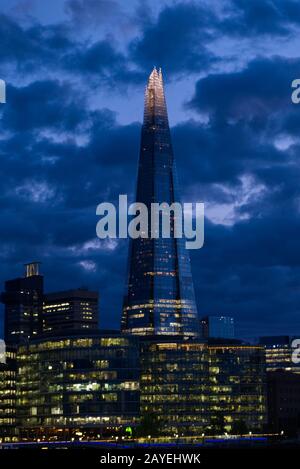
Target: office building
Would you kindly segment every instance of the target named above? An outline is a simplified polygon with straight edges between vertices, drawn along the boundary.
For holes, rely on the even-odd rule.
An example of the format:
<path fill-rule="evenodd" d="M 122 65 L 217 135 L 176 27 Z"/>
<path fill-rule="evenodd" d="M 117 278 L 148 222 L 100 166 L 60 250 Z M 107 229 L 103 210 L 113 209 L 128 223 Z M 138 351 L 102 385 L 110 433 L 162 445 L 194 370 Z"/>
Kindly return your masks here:
<path fill-rule="evenodd" d="M 197 341 L 183 341 L 175 338 L 157 341 L 157 337 L 146 341 L 142 339 L 141 352 L 141 413 L 142 419 L 153 420 L 153 431 L 163 435 L 177 436 L 208 435 L 218 435 L 228 433 L 262 432 L 265 427 L 267 414 L 266 401 L 266 377 L 264 348 L 242 344 L 210 345 Z"/>
<path fill-rule="evenodd" d="M 43 305 L 43 276 L 39 274 L 39 263 L 31 263 L 26 265 L 25 277 L 5 281 L 5 290 L 1 297 L 1 301 L 5 304 L 4 324 L 5 342 L 11 345 L 15 345 L 28 340 L 38 335 L 41 331 L 41 317 Z"/>
<path fill-rule="evenodd" d="M 268 394 L 268 414 L 269 430 L 272 432 L 294 437 L 298 435 L 300 431 L 300 375 L 292 372 L 281 370 L 267 372 Z"/>
<path fill-rule="evenodd" d="M 292 346 L 293 338 L 289 336 L 266 336 L 260 338 L 259 343 L 265 347 L 266 359 L 266 363 L 267 371 L 285 370 L 289 372 L 300 373 L 300 363 L 296 363 L 292 360 L 293 352 L 294 350 Z"/>
<path fill-rule="evenodd" d="M 42 318 L 42 330 L 44 334 L 51 333 L 52 335 L 55 333 L 59 335 L 65 331 L 74 330 L 93 330 L 98 329 L 99 320 L 98 319 L 98 292 L 90 291 L 86 289 L 77 289 L 73 290 L 45 294 Z"/>
<path fill-rule="evenodd" d="M 5 357 L 2 356 L 0 364 L 0 442 L 7 442 L 14 441 L 17 437 L 16 402 L 16 350 L 13 346 L 8 346 L 5 351 Z"/>
<path fill-rule="evenodd" d="M 40 438 L 69 439 L 83 437 L 97 438 L 122 433 L 127 426 L 136 426 L 139 416 L 139 349 L 135 338 L 124 336 L 114 332 L 86 332 L 81 333 L 50 337 L 46 339 L 32 340 L 29 344 L 20 346 L 18 354 L 17 409 L 21 438 Z"/>
<path fill-rule="evenodd" d="M 226 316 L 207 316 L 201 319 L 201 324 L 202 334 L 204 338 L 213 338 L 230 339 L 234 339 L 234 318 Z"/>
<path fill-rule="evenodd" d="M 142 421 L 152 419 L 152 436 L 159 435 L 177 436 L 188 435 L 201 435 L 209 425 L 209 397 L 208 374 L 208 348 L 203 342 L 184 341 L 175 336 L 172 338 L 150 339 L 141 343 L 141 411 Z"/>
<path fill-rule="evenodd" d="M 221 433 L 228 432 L 232 433 L 261 432 L 265 428 L 267 420 L 266 383 L 265 356 L 263 347 L 244 344 L 217 344 L 208 346 L 209 365 L 210 426 L 209 431 L 213 433 Z"/>

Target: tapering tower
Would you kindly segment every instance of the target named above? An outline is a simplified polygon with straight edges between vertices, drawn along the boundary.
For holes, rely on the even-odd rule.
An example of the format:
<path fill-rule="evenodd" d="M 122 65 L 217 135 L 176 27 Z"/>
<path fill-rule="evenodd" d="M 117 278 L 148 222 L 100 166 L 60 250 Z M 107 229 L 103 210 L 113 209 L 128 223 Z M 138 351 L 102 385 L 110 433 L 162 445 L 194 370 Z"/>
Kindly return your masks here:
<path fill-rule="evenodd" d="M 198 319 L 188 252 L 185 248 L 185 240 L 178 238 L 150 238 L 130 239 L 128 266 L 128 278 L 127 289 L 123 304 L 122 327 L 123 332 L 141 335 L 161 335 L 198 336 Z M 144 203 L 148 208 L 149 215 L 151 203 L 161 203 L 166 202 L 170 204 L 178 202 L 176 173 L 161 70 L 154 69 L 149 78 L 145 94 L 144 122 L 142 127 L 136 198 L 137 202 Z M 171 232 L 173 233 L 174 218 L 171 217 Z"/>

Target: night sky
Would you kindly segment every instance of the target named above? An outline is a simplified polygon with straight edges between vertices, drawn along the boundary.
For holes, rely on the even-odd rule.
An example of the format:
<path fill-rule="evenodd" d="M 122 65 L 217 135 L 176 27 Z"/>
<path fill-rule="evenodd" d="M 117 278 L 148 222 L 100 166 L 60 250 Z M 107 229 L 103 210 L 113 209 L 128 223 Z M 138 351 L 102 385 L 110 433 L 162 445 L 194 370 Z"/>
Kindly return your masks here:
<path fill-rule="evenodd" d="M 183 200 L 204 202 L 206 211 L 205 244 L 201 250 L 191 252 L 192 264 L 199 315 L 226 314 L 235 316 L 238 336 L 245 337 L 272 334 L 300 334 L 300 165 L 300 106 L 291 103 L 291 81 L 300 77 L 300 2 L 296 0 L 211 0 L 204 1 L 119 0 L 0 0 L 0 77 L 7 82 L 7 104 L 0 106 L 0 184 L 1 190 L 0 283 L 23 274 L 23 263 L 33 260 L 41 260 L 47 291 L 84 286 L 99 290 L 101 298 L 101 326 L 108 328 L 118 328 L 125 282 L 127 241 L 101 241 L 96 238 L 96 206 L 103 201 L 115 202 L 119 194 L 127 193 L 132 197 L 135 191 L 144 91 L 147 78 L 154 65 L 163 69 L 170 122 Z"/>

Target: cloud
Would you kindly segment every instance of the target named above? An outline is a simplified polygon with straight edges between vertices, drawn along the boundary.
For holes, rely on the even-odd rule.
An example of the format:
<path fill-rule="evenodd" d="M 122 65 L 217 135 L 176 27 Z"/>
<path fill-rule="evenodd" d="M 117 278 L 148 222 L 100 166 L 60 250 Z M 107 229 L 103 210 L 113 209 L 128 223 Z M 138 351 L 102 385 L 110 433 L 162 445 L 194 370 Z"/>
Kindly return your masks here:
<path fill-rule="evenodd" d="M 66 27 L 60 24 L 47 26 L 43 26 L 38 23 L 31 25 L 26 28 L 13 19 L 3 13 L 0 17 L 0 41 L 1 45 L 0 58 L 0 63 L 6 65 L 13 66 L 20 71 L 32 72 L 39 69 L 43 69 L 50 64 L 55 64 L 60 55 L 66 52 L 72 47 L 72 43 L 68 36 Z"/>
<path fill-rule="evenodd" d="M 76 27 L 81 26 L 86 26 L 90 27 L 91 25 L 99 27 L 99 25 L 104 25 L 112 21 L 121 20 L 122 16 L 122 10 L 119 3 L 114 0 L 106 1 L 108 0 L 67 0 L 65 3 L 65 10 L 70 16 L 72 21 Z"/>
<path fill-rule="evenodd" d="M 4 129 L 8 129 L 12 131 L 26 131 L 47 128 L 54 128 L 62 130 L 74 130 L 84 119 L 84 99 L 74 92 L 70 84 L 52 80 L 46 80 L 42 81 L 36 81 L 24 87 L 19 87 L 9 86 L 7 92 L 9 96 L 8 104 L 4 109 L 2 116 L 2 124 Z"/>
<path fill-rule="evenodd" d="M 212 74 L 197 81 L 195 93 L 188 105 L 192 108 L 200 112 L 208 113 L 211 115 L 223 116 L 227 119 L 250 119 L 262 117 L 267 120 L 269 114 L 277 112 L 282 112 L 286 110 L 292 110 L 291 95 L 291 83 L 298 75 L 300 63 L 299 59 L 289 59 L 276 56 L 272 58 L 258 58 L 250 62 L 247 67 L 237 72 Z"/>
<path fill-rule="evenodd" d="M 18 72 L 26 73 L 27 82 L 29 77 L 33 80 L 37 80 L 37 76 L 43 79 L 46 73 L 55 80 L 60 80 L 74 78 L 81 82 L 80 86 L 85 89 L 94 88 L 95 84 L 103 86 L 113 87 L 120 86 L 126 87 L 131 84 L 135 85 L 145 81 L 145 75 L 129 66 L 127 56 L 117 50 L 116 41 L 108 38 L 91 41 L 72 33 L 74 32 L 68 23 L 62 23 L 44 26 L 35 23 L 25 27 L 6 15 L 0 15 L 0 41 L 2 45 L 0 53 L 0 61 L 6 71 L 7 76 L 12 76 L 15 81 Z"/>
<path fill-rule="evenodd" d="M 228 4 L 227 11 L 228 17 L 221 24 L 221 31 L 233 36 L 236 34 L 242 37 L 260 35 L 264 36 L 268 35 L 273 36 L 287 36 L 293 34 L 292 26 L 300 26 L 300 6 L 298 1 L 294 0 L 250 0 L 233 0 Z"/>
<path fill-rule="evenodd" d="M 212 11 L 196 3 L 189 2 L 187 3 L 178 3 L 174 5 L 165 7 L 160 13 L 156 21 L 145 25 L 142 31 L 141 37 L 133 40 L 130 46 L 131 58 L 133 60 L 143 68 L 149 70 L 155 65 L 160 66 L 169 74 L 183 73 L 187 71 L 194 72 L 207 69 L 214 60 L 213 54 L 207 50 L 205 45 L 208 41 L 210 37 L 210 28 L 215 24 L 216 19 Z"/>
<path fill-rule="evenodd" d="M 96 206 L 103 201 L 116 202 L 120 193 L 134 194 L 141 124 L 134 122 L 121 124 L 115 111 L 128 106 L 132 109 L 140 95 L 140 85 L 154 64 L 161 65 L 172 80 L 181 80 L 190 96 L 172 131 L 175 153 L 185 200 L 204 201 L 206 207 L 205 244 L 203 249 L 192 253 L 193 270 L 200 314 L 234 314 L 241 334 L 294 332 L 299 326 L 299 221 L 300 217 L 299 168 L 299 108 L 290 102 L 291 81 L 299 75 L 299 59 L 276 56 L 279 41 L 286 41 L 286 55 L 297 55 L 288 41 L 297 30 L 299 20 L 297 3 L 290 0 L 257 2 L 237 0 L 221 3 L 169 2 L 152 5 L 154 13 L 141 17 L 141 7 L 135 16 L 135 23 L 127 30 L 128 42 L 123 42 L 124 32 L 119 31 L 128 19 L 128 6 L 111 2 L 100 9 L 101 1 L 67 1 L 68 21 L 44 26 L 27 18 L 26 24 L 3 15 L 0 22 L 1 62 L 4 74 L 10 71 L 13 81 L 8 80 L 8 102 L 1 108 L 0 182 L 1 186 L 0 281 L 20 275 L 25 262 L 35 258 L 42 260 L 47 290 L 76 287 L 85 284 L 100 291 L 102 325 L 118 328 L 125 278 L 127 246 L 125 241 L 106 242 L 96 239 Z M 254 59 L 242 66 L 236 49 L 244 39 Z M 268 57 L 262 53 L 259 57 L 252 38 L 269 42 Z M 116 21 L 121 13 L 126 16 L 121 26 Z M 221 39 L 221 47 L 216 51 L 213 41 Z M 131 89 L 127 99 L 122 95 L 127 87 Z M 183 97 L 178 96 L 177 108 L 183 103 Z M 94 31 L 87 37 L 90 21 Z M 114 22 L 112 36 L 107 34 Z M 192 119 L 182 118 L 185 111 Z M 233 60 L 239 68 L 232 69 Z"/>
<path fill-rule="evenodd" d="M 136 70 L 133 70 L 128 67 L 128 59 L 114 48 L 111 42 L 107 40 L 102 40 L 96 42 L 89 46 L 83 45 L 79 45 L 63 58 L 64 65 L 64 69 L 72 73 L 75 73 L 82 77 L 85 85 L 104 85 L 110 88 L 123 87 L 132 84 L 139 84 L 146 79 L 144 74 Z"/>

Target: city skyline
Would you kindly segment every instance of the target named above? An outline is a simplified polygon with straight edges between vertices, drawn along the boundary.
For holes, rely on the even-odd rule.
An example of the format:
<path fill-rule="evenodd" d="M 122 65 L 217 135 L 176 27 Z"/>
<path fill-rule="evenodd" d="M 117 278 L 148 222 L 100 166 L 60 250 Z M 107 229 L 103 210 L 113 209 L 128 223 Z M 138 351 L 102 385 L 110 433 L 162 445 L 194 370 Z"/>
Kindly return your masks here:
<path fill-rule="evenodd" d="M 163 68 L 175 151 L 183 200 L 202 200 L 206 208 L 206 243 L 203 249 L 191 254 L 191 259 L 199 317 L 209 314 L 235 316 L 237 335 L 243 337 L 273 334 L 291 334 L 300 329 L 299 254 L 299 107 L 291 102 L 291 84 L 299 75 L 298 35 L 300 24 L 300 7 L 291 0 L 265 2 L 265 10 L 260 10 L 260 2 L 235 0 L 204 2 L 180 1 L 150 2 L 110 2 L 109 8 L 91 0 L 53 0 L 49 6 L 33 0 L 27 4 L 12 0 L 1 7 L 0 38 L 3 45 L 0 56 L 1 74 L 7 85 L 6 104 L 0 104 L 1 148 L 2 226 L 0 236 L 1 249 L 0 282 L 19 276 L 23 263 L 39 258 L 46 280 L 46 291 L 65 290 L 86 285 L 100 293 L 105 328 L 117 327 L 120 320 L 126 270 L 127 245 L 125 241 L 101 242 L 95 236 L 95 207 L 103 200 L 115 201 L 121 192 L 134 198 L 135 178 L 126 175 L 135 174 L 141 125 L 143 87 L 150 69 L 155 65 Z"/>
<path fill-rule="evenodd" d="M 39 0 L 11 0 L 0 8 L 0 187 L 0 449 L 86 449 L 93 449 L 98 461 L 125 464 L 178 461 L 205 463 L 208 455 L 227 455 L 232 466 L 237 449 L 245 454 L 300 447 L 300 238 L 300 162 L 300 56 L 299 52 L 300 4 L 297 0 L 167 0 L 52 0 L 50 5 Z M 52 465 L 52 457 L 60 452 L 47 451 L 46 462 Z"/>

